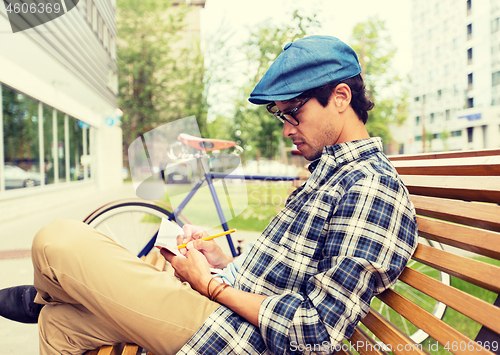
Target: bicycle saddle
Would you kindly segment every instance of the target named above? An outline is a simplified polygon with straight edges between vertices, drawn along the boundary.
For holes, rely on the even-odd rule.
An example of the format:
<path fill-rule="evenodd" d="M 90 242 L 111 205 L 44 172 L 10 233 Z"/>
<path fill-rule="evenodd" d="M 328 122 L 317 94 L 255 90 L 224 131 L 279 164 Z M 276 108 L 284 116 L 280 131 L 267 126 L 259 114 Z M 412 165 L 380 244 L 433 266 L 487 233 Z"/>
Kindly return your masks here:
<path fill-rule="evenodd" d="M 233 141 L 222 140 L 218 139 L 211 139 L 201 138 L 182 133 L 178 136 L 178 140 L 187 145 L 201 151 L 207 151 L 222 150 L 227 149 L 233 147 L 237 145 L 237 143 Z"/>

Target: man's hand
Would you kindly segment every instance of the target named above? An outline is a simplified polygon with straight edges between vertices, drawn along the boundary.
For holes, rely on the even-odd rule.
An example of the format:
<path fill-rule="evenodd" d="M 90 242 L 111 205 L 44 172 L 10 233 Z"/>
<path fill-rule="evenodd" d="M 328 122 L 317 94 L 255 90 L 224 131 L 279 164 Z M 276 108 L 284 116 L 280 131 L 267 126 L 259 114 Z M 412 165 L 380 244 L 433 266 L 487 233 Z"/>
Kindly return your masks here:
<path fill-rule="evenodd" d="M 188 251 L 194 249 L 198 251 L 204 255 L 210 267 L 222 269 L 226 267 L 233 259 L 233 258 L 224 254 L 222 250 L 214 240 L 207 241 L 199 240 L 209 235 L 200 227 L 187 224 L 183 226 L 184 236 L 180 235 L 177 238 L 177 243 L 178 245 L 186 243 L 188 244 L 186 248 L 179 249 L 182 255 L 187 255 Z"/>
<path fill-rule="evenodd" d="M 164 249 L 161 249 L 161 253 L 165 258 L 171 264 L 175 271 L 174 276 L 178 277 L 183 282 L 188 282 L 192 288 L 204 295 L 207 296 L 206 288 L 211 278 L 212 278 L 209 265 L 204 255 L 195 249 L 189 250 L 186 255 L 186 257 L 176 256 Z"/>

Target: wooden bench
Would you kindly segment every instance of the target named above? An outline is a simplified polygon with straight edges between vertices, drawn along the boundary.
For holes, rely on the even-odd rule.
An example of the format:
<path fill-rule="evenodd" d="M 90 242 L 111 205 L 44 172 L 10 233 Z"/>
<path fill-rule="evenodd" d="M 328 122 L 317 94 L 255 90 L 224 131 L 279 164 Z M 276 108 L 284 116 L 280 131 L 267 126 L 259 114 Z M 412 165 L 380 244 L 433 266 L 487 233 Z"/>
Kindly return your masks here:
<path fill-rule="evenodd" d="M 342 353 L 351 353 L 354 347 L 361 354 L 387 354 L 388 349 L 396 354 L 418 354 L 435 353 L 439 343 L 450 352 L 456 354 L 485 354 L 500 353 L 500 307 L 491 304 L 500 293 L 500 267 L 490 264 L 500 260 L 500 159 L 500 150 L 492 150 L 396 156 L 390 158 L 407 186 L 417 212 L 419 236 L 445 245 L 445 251 L 420 243 L 412 259 L 430 268 L 446 273 L 454 277 L 450 286 L 407 266 L 399 279 L 407 289 L 425 293 L 430 298 L 443 303 L 467 317 L 474 326 L 467 326 L 463 330 L 463 324 L 448 324 L 434 315 L 425 309 L 394 290 L 390 289 L 377 296 L 379 304 L 388 305 L 393 311 L 424 331 L 432 338 L 417 346 L 408 336 L 408 329 L 399 329 L 373 307 L 357 329 Z M 490 303 L 474 296 L 480 289 L 489 290 Z M 476 286 L 464 287 L 467 291 L 452 287 L 461 280 Z M 483 256 L 483 260 L 479 260 L 474 256 Z M 372 334 L 376 335 L 378 339 L 374 341 Z M 479 327 L 480 335 L 476 338 Z"/>
<path fill-rule="evenodd" d="M 453 354 L 492 354 L 496 344 L 500 349 L 500 308 L 491 304 L 500 292 L 500 267 L 490 264 L 500 260 L 500 168 L 500 150 L 491 150 L 428 154 L 390 157 L 402 177 L 410 193 L 417 212 L 419 234 L 421 241 L 413 257 L 419 267 L 407 267 L 394 287 L 377 296 L 368 315 L 363 319 L 352 337 L 340 347 L 339 354 L 386 354 L 390 351 L 395 354 L 422 354 L 435 353 L 439 343 Z M 461 324 L 446 324 L 446 316 L 453 311 L 448 310 L 444 321 L 433 315 L 435 308 L 426 311 L 421 296 L 414 303 L 402 293 L 396 291 L 404 288 L 407 293 L 422 292 L 440 308 L 444 304 L 466 316 L 472 323 L 477 322 L 474 329 L 461 329 Z M 141 350 L 136 346 L 129 345 L 122 347 L 105 347 L 87 354 L 138 354 Z M 474 290 L 483 289 L 494 299 L 487 302 L 473 295 L 477 291 L 465 291 L 453 286 L 460 279 L 471 285 Z M 389 320 L 379 312 L 382 306 L 389 306 L 393 315 L 401 315 L 412 324 L 410 329 L 404 325 L 397 327 L 393 316 Z M 408 335 L 420 328 L 432 338 L 421 344 L 415 344 Z M 451 285 L 436 279 L 436 275 L 453 276 Z M 445 245 L 445 250 L 428 245 L 427 239 L 438 245 Z M 421 265 L 433 270 L 435 274 L 419 271 Z M 488 259 L 479 261 L 475 256 L 481 256 Z M 476 338 L 479 329 L 480 336 Z"/>

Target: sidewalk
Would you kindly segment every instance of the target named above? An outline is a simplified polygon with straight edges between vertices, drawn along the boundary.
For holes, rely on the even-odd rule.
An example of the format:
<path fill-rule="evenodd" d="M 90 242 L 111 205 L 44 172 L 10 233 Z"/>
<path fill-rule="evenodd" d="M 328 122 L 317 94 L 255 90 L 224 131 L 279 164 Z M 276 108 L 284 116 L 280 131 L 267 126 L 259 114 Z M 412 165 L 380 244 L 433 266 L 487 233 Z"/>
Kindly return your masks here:
<path fill-rule="evenodd" d="M 96 191 L 85 198 L 74 201 L 69 201 L 65 204 L 27 217 L 18 218 L 0 225 L 0 288 L 33 283 L 33 268 L 30 257 L 31 241 L 36 232 L 54 219 L 71 219 L 82 220 L 93 211 L 103 205 L 112 201 L 127 198 L 137 198 L 131 183 L 126 183 L 121 187 L 111 191 Z M 23 324 L 10 321 L 0 317 L 0 343 L 1 355 L 35 355 L 39 353 L 38 346 L 38 328 L 36 324 Z M 238 231 L 238 239 L 244 239 L 246 243 L 256 240 L 260 233 L 254 232 Z"/>

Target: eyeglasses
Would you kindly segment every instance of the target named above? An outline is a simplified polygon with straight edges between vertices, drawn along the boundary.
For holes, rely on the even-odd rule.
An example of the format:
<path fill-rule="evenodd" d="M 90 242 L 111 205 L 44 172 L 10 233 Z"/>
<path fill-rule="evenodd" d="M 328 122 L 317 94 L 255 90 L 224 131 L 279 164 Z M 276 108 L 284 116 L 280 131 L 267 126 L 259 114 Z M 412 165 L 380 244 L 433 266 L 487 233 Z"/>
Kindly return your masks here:
<path fill-rule="evenodd" d="M 306 97 L 304 100 L 291 110 L 283 112 L 279 110 L 274 102 L 269 103 L 266 107 L 269 113 L 270 113 L 282 123 L 287 122 L 294 126 L 298 126 L 299 123 L 296 117 L 297 111 L 311 99 Z"/>

